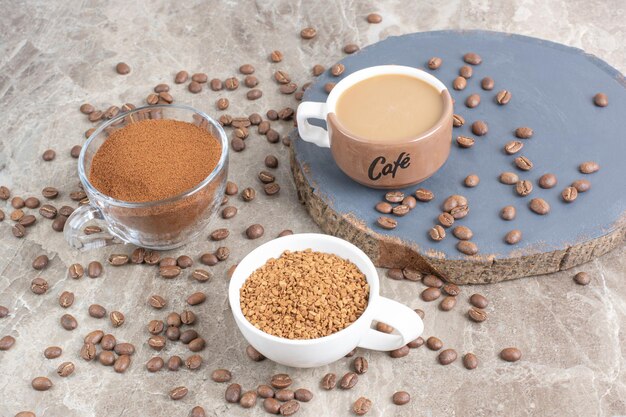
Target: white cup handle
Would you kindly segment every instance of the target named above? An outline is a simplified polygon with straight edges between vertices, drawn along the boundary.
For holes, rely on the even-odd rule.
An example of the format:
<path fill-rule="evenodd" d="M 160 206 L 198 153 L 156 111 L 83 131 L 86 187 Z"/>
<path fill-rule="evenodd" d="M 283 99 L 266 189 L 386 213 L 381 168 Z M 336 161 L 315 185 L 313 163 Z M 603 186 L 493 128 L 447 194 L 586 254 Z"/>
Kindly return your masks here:
<path fill-rule="evenodd" d="M 307 119 L 311 118 L 325 120 L 328 113 L 326 103 L 310 102 L 303 102 L 298 106 L 297 113 L 297 117 L 298 131 L 301 138 L 305 141 L 314 143 L 316 146 L 330 148 L 330 142 L 327 130 L 321 127 L 310 124 Z"/>
<path fill-rule="evenodd" d="M 403 304 L 385 297 L 379 297 L 372 318 L 376 320 L 392 326 L 400 334 L 388 334 L 369 328 L 360 341 L 358 345 L 360 347 L 373 350 L 388 351 L 397 349 L 416 339 L 423 333 L 423 322 L 416 312 Z"/>

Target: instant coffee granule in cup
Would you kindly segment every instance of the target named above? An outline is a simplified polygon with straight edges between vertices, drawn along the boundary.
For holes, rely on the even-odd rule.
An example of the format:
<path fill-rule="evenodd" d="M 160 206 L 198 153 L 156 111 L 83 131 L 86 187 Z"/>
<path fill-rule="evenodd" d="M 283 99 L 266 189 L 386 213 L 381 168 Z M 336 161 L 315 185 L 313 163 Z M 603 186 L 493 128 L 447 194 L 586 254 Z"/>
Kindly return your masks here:
<path fill-rule="evenodd" d="M 367 307 L 369 294 L 369 287 L 365 276 L 353 262 L 332 254 L 313 251 L 309 249 L 304 251 L 286 251 L 277 259 L 272 258 L 250 275 L 240 290 L 240 302 L 242 313 L 250 323 L 262 331 L 276 336 L 291 339 L 310 339 L 324 337 L 344 329 L 358 319 Z"/>

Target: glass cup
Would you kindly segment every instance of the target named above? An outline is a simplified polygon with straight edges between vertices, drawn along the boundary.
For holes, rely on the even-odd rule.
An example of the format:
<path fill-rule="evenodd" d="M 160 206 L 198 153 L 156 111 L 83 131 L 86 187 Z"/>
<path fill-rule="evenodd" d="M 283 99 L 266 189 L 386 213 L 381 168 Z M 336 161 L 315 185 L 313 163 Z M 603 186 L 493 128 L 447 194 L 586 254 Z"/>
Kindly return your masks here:
<path fill-rule="evenodd" d="M 217 212 L 223 199 L 228 169 L 228 144 L 226 135 L 220 124 L 203 112 L 188 106 L 175 104 L 146 106 L 123 113 L 101 125 L 89 138 L 83 147 L 78 162 L 79 177 L 89 201 L 77 208 L 67 220 L 64 229 L 65 240 L 74 248 L 85 250 L 118 243 L 129 243 L 149 249 L 164 250 L 179 247 L 197 236 L 205 229 Z M 206 178 L 193 188 L 178 195 L 161 200 L 146 202 L 127 202 L 118 200 L 102 193 L 91 184 L 88 177 L 94 155 L 112 132 L 132 123 L 148 119 L 170 119 L 190 122 L 206 130 L 221 143 L 221 154 L 218 164 Z M 84 234 L 84 227 L 89 223 L 95 221 L 102 230 L 100 233 Z"/>

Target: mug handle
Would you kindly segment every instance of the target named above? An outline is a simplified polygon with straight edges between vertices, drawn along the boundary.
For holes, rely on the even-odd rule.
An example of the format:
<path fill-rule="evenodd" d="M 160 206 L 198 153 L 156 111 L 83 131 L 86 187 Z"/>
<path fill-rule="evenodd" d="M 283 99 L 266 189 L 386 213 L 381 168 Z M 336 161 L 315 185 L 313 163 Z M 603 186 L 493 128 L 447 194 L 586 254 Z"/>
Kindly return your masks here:
<path fill-rule="evenodd" d="M 416 339 L 423 333 L 423 322 L 416 312 L 403 304 L 388 298 L 383 297 L 379 297 L 372 316 L 373 320 L 380 321 L 393 327 L 400 334 L 390 334 L 384 333 L 370 327 L 360 341 L 358 347 L 374 350 L 389 351 L 397 349 Z"/>
<path fill-rule="evenodd" d="M 298 106 L 297 113 L 297 121 L 299 136 L 305 141 L 314 143 L 316 146 L 330 148 L 330 142 L 327 130 L 321 127 L 312 125 L 308 121 L 309 118 L 325 120 L 328 113 L 326 103 L 310 102 L 303 102 Z"/>
<path fill-rule="evenodd" d="M 71 247 L 81 250 L 89 250 L 116 244 L 121 243 L 118 239 L 108 233 L 108 229 L 104 221 L 100 222 L 103 226 L 103 232 L 86 235 L 83 231 L 84 227 L 92 219 L 103 220 L 103 216 L 100 209 L 87 204 L 79 207 L 73 211 L 67 220 L 64 227 L 64 237 Z"/>

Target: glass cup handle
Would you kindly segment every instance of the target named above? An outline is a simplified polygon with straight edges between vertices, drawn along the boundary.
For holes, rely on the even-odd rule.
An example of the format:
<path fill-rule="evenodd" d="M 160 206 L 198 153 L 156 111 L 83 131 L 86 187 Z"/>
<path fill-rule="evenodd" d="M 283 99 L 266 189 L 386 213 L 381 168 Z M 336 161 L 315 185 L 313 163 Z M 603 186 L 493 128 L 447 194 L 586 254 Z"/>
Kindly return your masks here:
<path fill-rule="evenodd" d="M 108 229 L 104 221 L 100 210 L 90 205 L 83 205 L 74 210 L 67 220 L 64 227 L 64 235 L 65 239 L 71 247 L 81 250 L 89 250 L 120 243 L 120 241 L 108 233 Z M 103 232 L 86 235 L 84 232 L 84 228 L 87 223 L 93 219 L 101 220 Z"/>
<path fill-rule="evenodd" d="M 301 138 L 305 141 L 314 143 L 316 146 L 330 148 L 330 143 L 327 130 L 321 127 L 310 124 L 308 120 L 310 118 L 325 120 L 327 113 L 327 108 L 326 103 L 310 102 L 303 102 L 298 106 L 297 113 L 297 117 L 298 131 Z"/>
<path fill-rule="evenodd" d="M 379 297 L 372 318 L 376 320 L 392 326 L 399 334 L 389 334 L 381 332 L 375 329 L 368 328 L 357 346 L 373 350 L 388 351 L 397 349 L 416 339 L 423 333 L 423 322 L 416 312 L 403 304 L 388 298 L 383 297 Z"/>

